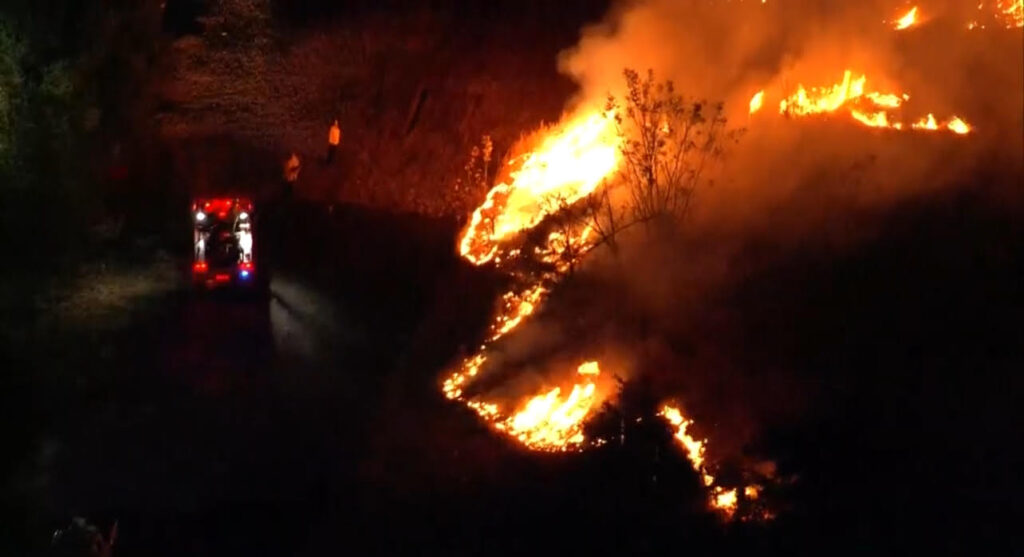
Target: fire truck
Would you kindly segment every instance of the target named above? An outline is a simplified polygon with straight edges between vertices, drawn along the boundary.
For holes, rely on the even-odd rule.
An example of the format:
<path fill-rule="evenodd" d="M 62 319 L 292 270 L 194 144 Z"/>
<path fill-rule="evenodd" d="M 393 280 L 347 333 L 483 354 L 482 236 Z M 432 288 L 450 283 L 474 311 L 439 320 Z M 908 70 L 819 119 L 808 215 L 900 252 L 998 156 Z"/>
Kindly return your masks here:
<path fill-rule="evenodd" d="M 254 205 L 250 198 L 239 197 L 194 198 L 191 209 L 191 217 L 193 225 L 193 246 L 192 279 L 194 287 L 205 290 L 224 287 L 260 291 L 268 284 L 261 269 L 257 267 L 254 247 L 255 221 Z"/>

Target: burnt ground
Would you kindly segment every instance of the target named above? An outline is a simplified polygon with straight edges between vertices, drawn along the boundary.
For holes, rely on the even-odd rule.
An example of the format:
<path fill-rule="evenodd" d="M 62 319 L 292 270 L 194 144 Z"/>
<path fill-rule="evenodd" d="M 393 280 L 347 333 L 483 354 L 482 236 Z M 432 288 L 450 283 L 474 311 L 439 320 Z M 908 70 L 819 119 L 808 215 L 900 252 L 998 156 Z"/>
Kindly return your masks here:
<path fill-rule="evenodd" d="M 744 346 L 733 346 L 738 359 L 755 356 L 748 368 L 787 366 L 793 380 L 813 385 L 816 399 L 799 423 L 763 433 L 756 442 L 798 481 L 782 491 L 783 514 L 772 523 L 725 525 L 703 511 L 696 479 L 678 453 L 642 448 L 554 457 L 526 454 L 489 433 L 467 412 L 442 400 L 437 388 L 439 369 L 484 327 L 497 282 L 484 271 L 463 267 L 451 251 L 456 222 L 294 202 L 271 217 L 286 249 L 276 254 L 270 301 L 194 295 L 181 289 L 139 305 L 128 325 L 105 332 L 65 329 L 39 331 L 14 350 L 16 378 L 4 392 L 12 472 L 5 499 L 12 517 L 3 524 L 10 547 L 22 554 L 41 553 L 52 530 L 79 514 L 99 523 L 120 520 L 119 555 L 319 555 L 325 552 L 503 554 L 573 548 L 599 552 L 787 553 L 883 554 L 929 548 L 941 553 L 996 553 L 1013 510 L 1021 455 L 1012 434 L 1019 385 L 1024 238 L 1014 211 L 981 195 L 957 194 L 902 206 L 886 215 L 876 238 L 842 254 L 813 249 L 772 259 L 725 299 L 749 332 Z"/>

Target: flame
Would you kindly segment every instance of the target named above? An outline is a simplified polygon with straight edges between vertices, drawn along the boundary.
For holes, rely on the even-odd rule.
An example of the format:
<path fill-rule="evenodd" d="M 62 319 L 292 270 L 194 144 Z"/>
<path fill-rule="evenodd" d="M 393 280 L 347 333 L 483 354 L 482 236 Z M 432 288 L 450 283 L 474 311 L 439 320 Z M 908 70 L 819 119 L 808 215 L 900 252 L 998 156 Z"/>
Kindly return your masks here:
<path fill-rule="evenodd" d="M 505 431 L 529 447 L 542 450 L 561 450 L 584 443 L 582 428 L 585 419 L 597 400 L 597 387 L 593 379 L 600 374 L 599 364 L 595 360 L 580 364 L 576 373 L 583 378 L 581 383 L 574 384 L 568 396 L 561 398 L 561 388 L 556 387 L 545 393 L 532 398 L 518 411 L 510 417 L 497 425 L 498 429 Z"/>
<path fill-rule="evenodd" d="M 900 30 L 906 29 L 917 23 L 917 15 L 918 9 L 915 5 L 904 15 L 895 22 L 895 29 Z"/>
<path fill-rule="evenodd" d="M 780 113 L 795 116 L 803 116 L 830 112 L 834 112 L 843 106 L 848 100 L 861 97 L 863 93 L 866 75 L 853 80 L 851 70 L 845 70 L 842 82 L 827 88 L 813 88 L 809 91 L 801 84 L 798 88 L 796 93 L 780 102 Z"/>
<path fill-rule="evenodd" d="M 996 2 L 997 17 L 1002 20 L 1007 28 L 1020 28 L 1024 27 L 1024 0 L 1000 0 Z"/>
<path fill-rule="evenodd" d="M 682 445 L 688 459 L 696 472 L 700 475 L 705 486 L 710 487 L 709 505 L 714 509 L 720 511 L 731 518 L 738 508 L 738 489 L 734 487 L 729 488 L 721 485 L 715 485 L 715 478 L 710 472 L 705 462 L 705 453 L 707 445 L 707 439 L 697 439 L 686 431 L 693 424 L 693 420 L 685 417 L 679 408 L 670 404 L 663 404 L 658 415 L 664 417 L 676 430 L 673 437 Z M 751 501 L 757 499 L 760 493 L 761 487 L 757 485 L 748 485 L 743 488 L 744 496 Z M 762 518 L 771 518 L 766 514 L 762 514 Z"/>
<path fill-rule="evenodd" d="M 795 93 L 780 101 L 779 110 L 781 114 L 792 117 L 800 117 L 847 112 L 853 120 L 869 127 L 902 130 L 907 127 L 889 111 L 901 108 L 911 97 L 907 94 L 886 93 L 867 90 L 867 79 L 865 75 L 855 78 L 851 70 L 845 70 L 842 81 L 831 86 L 807 89 L 803 85 L 799 85 Z M 914 130 L 937 130 L 944 128 L 961 135 L 969 132 L 971 128 L 966 122 L 957 117 L 940 127 L 932 114 L 909 126 Z"/>
<path fill-rule="evenodd" d="M 495 186 L 475 211 L 458 244 L 460 255 L 477 266 L 492 261 L 500 263 L 520 254 L 520 248 L 508 248 L 505 242 L 523 231 L 535 226 L 551 213 L 590 194 L 617 169 L 619 162 L 619 137 L 611 114 L 593 112 L 567 121 L 542 139 L 537 149 L 511 162 L 520 166 L 511 173 L 512 181 Z M 570 450 L 584 444 L 583 425 L 592 407 L 602 401 L 604 394 L 596 384 L 601 372 L 598 361 L 585 362 L 576 369 L 577 381 L 569 388 L 549 387 L 524 402 L 509 415 L 497 403 L 477 398 L 465 401 L 465 387 L 478 375 L 487 361 L 487 351 L 492 344 L 513 331 L 538 310 L 549 292 L 549 274 L 503 295 L 491 324 L 488 339 L 474 355 L 464 359 L 459 368 L 445 379 L 442 389 L 447 399 L 460 400 L 496 429 L 508 434 L 528 447 L 539 450 Z M 536 260 L 550 264 L 561 273 L 574 264 L 595 244 L 591 226 L 583 226 L 576 229 L 551 232 L 544 244 L 535 248 Z"/>
<path fill-rule="evenodd" d="M 968 133 L 972 130 L 968 124 L 958 117 L 954 116 L 947 124 L 947 128 L 955 133 L 963 135 Z"/>
<path fill-rule="evenodd" d="M 490 339 L 493 342 L 508 333 L 520 324 L 522 320 L 529 316 L 536 310 L 547 291 L 542 285 L 536 284 L 522 293 L 508 292 L 502 296 L 504 310 L 496 317 L 493 327 L 494 331 Z"/>
<path fill-rule="evenodd" d="M 726 489 L 718 485 L 712 492 L 712 499 L 711 503 L 712 507 L 722 511 L 728 516 L 732 516 L 737 507 L 737 488 Z"/>
<path fill-rule="evenodd" d="M 764 90 L 760 90 L 752 97 L 749 103 L 749 113 L 753 114 L 757 112 L 761 109 L 763 104 Z"/>
<path fill-rule="evenodd" d="M 483 204 L 475 210 L 459 244 L 460 254 L 474 264 L 481 265 L 490 261 L 498 254 L 499 244 L 524 230 L 534 227 L 556 208 L 545 209 L 545 201 L 559 199 L 567 204 L 573 203 L 593 192 L 617 167 L 619 162 L 618 144 L 619 138 L 610 114 L 594 112 L 573 120 L 545 138 L 539 148 L 519 159 L 515 159 L 509 164 L 519 164 L 518 170 L 511 172 L 512 182 L 496 185 L 488 194 Z"/>
<path fill-rule="evenodd" d="M 936 130 L 938 129 L 938 125 L 933 115 L 929 113 L 926 117 L 911 125 L 913 129 Z"/>
<path fill-rule="evenodd" d="M 706 472 L 704 468 L 705 446 L 706 440 L 698 440 L 687 433 L 687 428 L 693 424 L 693 420 L 686 419 L 678 408 L 665 404 L 658 414 L 663 417 L 673 426 L 677 428 L 674 437 L 683 445 L 688 458 L 695 470 L 701 473 L 705 485 L 710 485 L 715 479 Z"/>

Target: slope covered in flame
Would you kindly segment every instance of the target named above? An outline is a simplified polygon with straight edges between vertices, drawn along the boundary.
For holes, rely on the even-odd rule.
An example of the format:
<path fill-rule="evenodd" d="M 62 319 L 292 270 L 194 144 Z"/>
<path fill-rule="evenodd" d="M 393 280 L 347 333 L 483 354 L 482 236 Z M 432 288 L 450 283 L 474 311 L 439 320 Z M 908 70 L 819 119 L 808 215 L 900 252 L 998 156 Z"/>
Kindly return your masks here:
<path fill-rule="evenodd" d="M 461 256 L 479 266 L 518 253 L 518 248 L 509 248 L 508 243 L 520 233 L 536 226 L 551 213 L 588 195 L 617 170 L 619 162 L 618 134 L 611 116 L 595 111 L 567 121 L 544 137 L 536 149 L 510 162 L 520 166 L 511 173 L 512 181 L 495 186 L 474 213 L 458 244 Z M 537 278 L 502 295 L 486 341 L 473 356 L 469 357 L 444 381 L 443 390 L 446 398 L 463 401 L 496 429 L 509 435 L 530 448 L 540 450 L 570 450 L 584 443 L 582 428 L 592 408 L 604 399 L 597 383 L 601 371 L 597 361 L 585 362 L 578 367 L 572 387 L 553 386 L 527 398 L 509 414 L 498 403 L 478 397 L 465 399 L 465 389 L 486 365 L 491 345 L 518 327 L 541 306 L 550 289 L 544 278 Z M 545 245 L 536 248 L 536 257 L 562 271 L 566 254 L 583 253 L 592 242 L 590 228 L 569 232 L 551 232 Z"/>
<path fill-rule="evenodd" d="M 511 173 L 512 182 L 498 184 L 488 194 L 483 204 L 475 210 L 459 243 L 459 253 L 470 262 L 479 265 L 489 262 L 497 255 L 500 243 L 540 223 L 549 214 L 545 207 L 554 199 L 568 205 L 592 193 L 618 166 L 618 137 L 612 118 L 599 112 L 592 112 L 569 122 L 544 138 L 538 148 L 508 163 L 519 167 Z"/>

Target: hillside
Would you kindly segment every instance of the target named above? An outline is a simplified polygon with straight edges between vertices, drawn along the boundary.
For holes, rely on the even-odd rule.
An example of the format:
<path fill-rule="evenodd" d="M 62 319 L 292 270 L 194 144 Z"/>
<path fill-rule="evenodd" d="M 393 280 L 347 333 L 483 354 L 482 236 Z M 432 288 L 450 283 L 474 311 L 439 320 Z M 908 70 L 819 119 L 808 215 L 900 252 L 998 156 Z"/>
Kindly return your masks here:
<path fill-rule="evenodd" d="M 180 181 L 200 175 L 223 175 L 220 158 L 211 156 L 210 137 L 225 150 L 247 153 L 240 162 L 235 154 L 231 165 L 269 182 L 278 179 L 279 167 L 268 159 L 283 161 L 291 150 L 297 152 L 304 164 L 297 188 L 302 196 L 433 215 L 465 214 L 485 193 L 455 187 L 470 149 L 487 133 L 493 138 L 497 161 L 513 141 L 542 122 L 556 119 L 574 86 L 557 72 L 554 61 L 559 50 L 573 43 L 580 22 L 579 7 L 564 8 L 569 14 L 550 30 L 532 26 L 529 34 L 496 25 L 510 14 L 499 8 L 487 13 L 463 13 L 454 7 L 384 16 L 367 9 L 302 20 L 272 18 L 273 7 L 266 1 L 216 1 L 197 20 L 197 30 L 171 42 L 159 80 L 159 132 L 171 147 Z M 327 127 L 333 118 L 339 118 L 344 137 L 337 161 L 328 168 L 324 163 Z"/>

